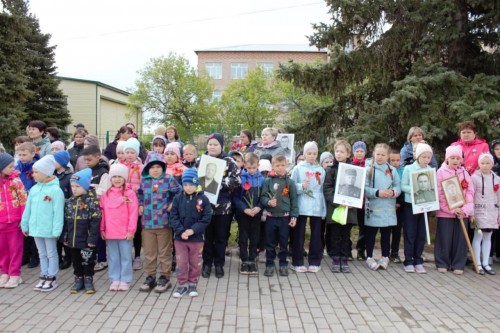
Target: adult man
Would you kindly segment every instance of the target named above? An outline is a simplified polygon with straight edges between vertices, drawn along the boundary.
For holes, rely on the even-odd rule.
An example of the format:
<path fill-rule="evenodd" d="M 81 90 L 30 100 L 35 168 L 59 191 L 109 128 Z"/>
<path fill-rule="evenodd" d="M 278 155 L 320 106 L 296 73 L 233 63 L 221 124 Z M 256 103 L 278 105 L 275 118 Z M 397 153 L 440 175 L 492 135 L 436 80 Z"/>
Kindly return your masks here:
<path fill-rule="evenodd" d="M 417 179 L 418 190 L 414 193 L 414 196 L 415 204 L 421 204 L 430 202 L 435 201 L 435 195 L 434 191 L 431 187 L 429 176 L 427 173 L 421 172 L 423 173 L 418 174 Z"/>
<path fill-rule="evenodd" d="M 288 135 L 282 135 L 280 139 L 280 142 L 282 149 L 283 147 L 284 155 L 290 163 L 291 159 L 291 150 L 289 146 L 290 142 L 290 139 Z"/>
<path fill-rule="evenodd" d="M 206 167 L 205 176 L 199 178 L 200 184 L 205 192 L 215 194 L 217 193 L 218 185 L 219 185 L 215 180 L 214 178 L 217 171 L 217 165 L 214 163 L 208 163 Z"/>
<path fill-rule="evenodd" d="M 360 198 L 361 196 L 361 189 L 355 185 L 357 177 L 357 171 L 354 169 L 347 169 L 345 172 L 345 178 L 346 182 L 345 183 L 340 185 L 339 189 L 338 194 L 356 198 Z"/>

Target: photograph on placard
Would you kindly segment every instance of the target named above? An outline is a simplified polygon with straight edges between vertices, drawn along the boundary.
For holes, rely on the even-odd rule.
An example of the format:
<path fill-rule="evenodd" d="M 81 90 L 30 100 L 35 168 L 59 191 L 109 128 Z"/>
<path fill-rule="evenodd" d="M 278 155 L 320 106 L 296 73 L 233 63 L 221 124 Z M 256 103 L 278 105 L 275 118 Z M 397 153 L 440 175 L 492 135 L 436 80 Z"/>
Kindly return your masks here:
<path fill-rule="evenodd" d="M 198 174 L 200 185 L 205 194 L 211 203 L 215 205 L 218 197 L 222 179 L 225 171 L 226 165 L 226 161 L 222 159 L 215 158 L 207 155 L 202 155 L 199 166 L 198 170 Z"/>
<path fill-rule="evenodd" d="M 285 156 L 289 164 L 292 164 L 294 161 L 294 138 L 295 134 L 287 133 L 279 133 L 277 137 L 277 141 L 279 142 L 285 153 Z"/>
<path fill-rule="evenodd" d="M 339 163 L 339 166 L 334 195 L 334 203 L 335 203 L 351 207 L 361 208 L 363 204 L 363 200 L 366 172 L 365 168 L 343 163 Z"/>
<path fill-rule="evenodd" d="M 449 210 L 452 210 L 464 206 L 466 203 L 463 193 L 460 180 L 456 175 L 445 179 L 441 181 L 441 186 L 448 206 Z"/>
<path fill-rule="evenodd" d="M 410 183 L 412 202 L 412 209 L 414 214 L 432 211 L 439 210 L 439 202 L 437 190 L 436 170 L 432 168 L 430 169 L 420 170 L 414 171 L 410 173 Z"/>

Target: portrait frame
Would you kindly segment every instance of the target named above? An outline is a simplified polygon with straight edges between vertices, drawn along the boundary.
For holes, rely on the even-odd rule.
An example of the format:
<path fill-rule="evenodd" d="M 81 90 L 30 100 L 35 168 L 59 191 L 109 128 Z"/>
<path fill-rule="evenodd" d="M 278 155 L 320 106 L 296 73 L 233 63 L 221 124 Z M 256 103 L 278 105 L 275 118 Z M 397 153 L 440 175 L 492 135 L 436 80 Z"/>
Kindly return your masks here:
<path fill-rule="evenodd" d="M 455 175 L 445 179 L 441 181 L 441 187 L 446 200 L 447 205 L 449 210 L 451 210 L 465 206 L 466 202 L 463 192 L 459 176 Z"/>
<path fill-rule="evenodd" d="M 439 198 L 437 188 L 437 178 L 436 171 L 433 167 L 429 169 L 417 170 L 412 172 L 409 174 L 410 180 L 412 210 L 413 214 L 418 214 L 433 211 L 439 210 Z M 429 181 L 430 190 L 428 194 L 424 196 L 423 202 L 416 198 L 420 195 L 419 191 L 420 191 L 418 179 L 422 175 L 426 175 Z"/>
<path fill-rule="evenodd" d="M 362 167 L 344 163 L 339 163 L 339 167 L 335 187 L 334 198 L 333 202 L 345 206 L 358 208 L 362 208 L 363 204 L 364 192 L 366 177 L 366 169 Z M 356 177 L 355 182 L 353 186 L 359 189 L 359 196 L 354 196 L 346 195 L 342 193 L 342 189 L 344 185 L 349 185 L 347 182 L 347 177 L 346 172 L 349 170 L 356 170 Z"/>
<path fill-rule="evenodd" d="M 202 155 L 200 161 L 198 172 L 198 176 L 200 183 L 205 195 L 209 200 L 211 204 L 216 205 L 217 203 L 219 193 L 223 176 L 226 171 L 227 165 L 226 160 L 213 157 L 206 155 Z M 216 168 L 215 176 L 213 178 L 216 183 L 216 190 L 212 189 L 205 189 L 205 179 L 207 167 L 210 164 L 215 164 Z"/>
<path fill-rule="evenodd" d="M 289 151 L 287 152 L 286 152 L 285 156 L 288 162 L 288 164 L 294 164 L 295 154 L 294 148 L 295 138 L 295 134 L 291 133 L 279 133 L 277 136 L 276 140 L 281 144 L 281 142 L 283 137 L 287 137 L 289 138 L 289 142 L 288 147 Z M 287 148 L 282 146 L 283 150 Z"/>

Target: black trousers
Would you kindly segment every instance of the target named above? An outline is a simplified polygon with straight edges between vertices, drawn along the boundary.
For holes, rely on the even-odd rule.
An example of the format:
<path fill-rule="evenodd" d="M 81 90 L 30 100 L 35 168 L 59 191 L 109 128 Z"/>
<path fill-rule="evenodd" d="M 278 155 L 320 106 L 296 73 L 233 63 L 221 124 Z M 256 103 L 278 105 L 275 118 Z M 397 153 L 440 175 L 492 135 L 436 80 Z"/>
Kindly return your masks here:
<path fill-rule="evenodd" d="M 352 226 L 349 224 L 342 225 L 338 223 L 332 223 L 330 229 L 329 238 L 330 236 L 331 250 L 331 257 L 339 257 L 348 258 L 351 251 L 350 242 L 350 231 Z"/>
<path fill-rule="evenodd" d="M 91 248 L 80 249 L 76 248 L 71 248 L 72 259 L 73 261 L 74 275 L 79 277 L 86 276 L 90 277 L 94 276 L 94 272 L 95 262 L 97 251 L 96 247 Z"/>
<path fill-rule="evenodd" d="M 135 232 L 133 241 L 135 257 L 140 257 L 142 244 L 142 216 L 139 216 L 137 223 L 137 227 L 136 232 Z"/>
<path fill-rule="evenodd" d="M 240 257 L 242 262 L 251 261 L 255 261 L 257 254 L 257 249 L 259 241 L 260 235 L 260 220 L 261 216 L 259 215 L 252 217 L 245 214 L 237 214 L 236 217 L 238 224 L 238 242 L 240 250 Z"/>
<path fill-rule="evenodd" d="M 410 212 L 412 211 L 412 207 L 411 204 L 404 203 L 403 205 L 396 209 L 397 225 L 391 227 L 391 256 L 395 257 L 398 256 L 401 237 L 403 226 L 403 222 L 405 215 L 404 216 L 405 210 L 407 205 L 409 205 Z"/>
<path fill-rule="evenodd" d="M 227 215 L 213 215 L 210 223 L 205 231 L 205 238 L 202 255 L 203 259 L 203 266 L 224 266 L 225 262 L 225 251 L 227 244 L 228 230 L 228 225 L 230 225 L 232 218 L 232 213 Z"/>
<path fill-rule="evenodd" d="M 364 207 L 361 209 L 357 209 L 357 215 L 358 227 L 359 231 L 358 236 L 356 247 L 357 251 L 362 253 L 366 250 L 365 235 L 365 212 Z"/>
<path fill-rule="evenodd" d="M 389 257 L 390 253 L 390 239 L 391 227 L 373 227 L 365 225 L 365 240 L 367 257 L 373 257 L 373 253 L 376 237 L 378 230 L 380 230 L 381 238 L 381 248 L 383 257 Z"/>

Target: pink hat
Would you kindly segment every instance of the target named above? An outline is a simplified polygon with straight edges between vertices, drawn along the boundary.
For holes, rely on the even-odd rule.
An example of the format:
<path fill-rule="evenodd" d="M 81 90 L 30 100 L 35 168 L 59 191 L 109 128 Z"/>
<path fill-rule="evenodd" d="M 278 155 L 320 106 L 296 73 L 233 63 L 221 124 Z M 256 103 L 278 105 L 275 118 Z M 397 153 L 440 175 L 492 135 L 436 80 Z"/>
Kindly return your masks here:
<path fill-rule="evenodd" d="M 178 142 L 171 142 L 173 143 L 168 143 L 166 147 L 164 152 L 165 154 L 168 152 L 172 152 L 176 154 L 178 158 L 178 160 L 179 162 L 181 157 L 180 152 L 180 143 Z"/>
<path fill-rule="evenodd" d="M 446 160 L 451 157 L 458 157 L 462 158 L 463 156 L 461 147 L 457 145 L 458 146 L 450 146 L 446 148 L 446 153 L 445 158 Z"/>
<path fill-rule="evenodd" d="M 484 152 L 486 153 L 482 153 L 479 155 L 478 162 L 482 160 L 482 159 L 486 159 L 490 160 L 493 165 L 494 163 L 494 159 L 492 155 L 488 152 Z"/>

